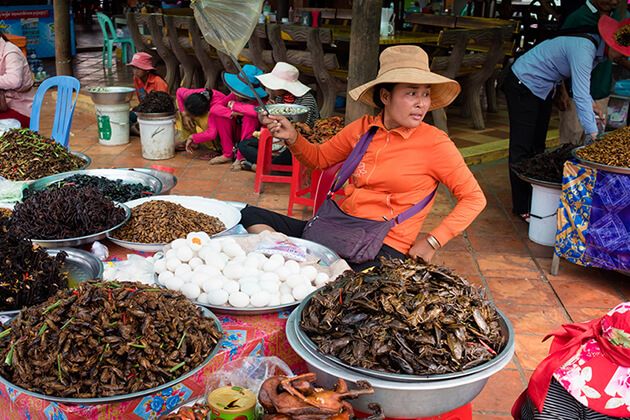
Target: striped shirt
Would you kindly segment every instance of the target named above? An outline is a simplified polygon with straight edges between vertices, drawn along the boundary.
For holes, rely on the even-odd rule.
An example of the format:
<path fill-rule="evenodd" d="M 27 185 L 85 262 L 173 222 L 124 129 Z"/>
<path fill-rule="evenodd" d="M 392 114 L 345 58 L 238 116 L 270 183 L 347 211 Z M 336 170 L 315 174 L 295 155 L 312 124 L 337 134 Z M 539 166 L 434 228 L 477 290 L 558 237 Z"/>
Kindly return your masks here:
<path fill-rule="evenodd" d="M 307 92 L 307 93 L 300 97 L 295 97 L 293 102 L 288 101 L 285 97 L 281 96 L 277 96 L 274 100 L 275 103 L 293 103 L 299 105 L 306 106 L 309 110 L 306 122 L 309 126 L 313 126 L 316 120 L 320 119 L 320 115 L 318 106 L 316 100 L 311 92 Z"/>

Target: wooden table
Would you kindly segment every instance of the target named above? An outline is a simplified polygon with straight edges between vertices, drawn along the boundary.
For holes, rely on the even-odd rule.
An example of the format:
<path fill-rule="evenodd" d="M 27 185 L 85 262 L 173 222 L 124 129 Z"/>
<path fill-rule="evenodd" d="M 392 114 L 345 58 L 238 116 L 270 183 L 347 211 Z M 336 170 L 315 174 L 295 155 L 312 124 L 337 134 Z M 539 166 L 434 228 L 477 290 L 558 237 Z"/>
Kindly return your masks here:
<path fill-rule="evenodd" d="M 384 46 L 404 44 L 413 44 L 436 43 L 440 33 L 409 32 L 403 31 L 397 31 L 394 35 L 387 37 L 380 37 L 379 41 L 379 45 Z M 343 30 L 336 28 L 332 28 L 334 40 L 338 42 L 350 42 L 350 30 Z"/>

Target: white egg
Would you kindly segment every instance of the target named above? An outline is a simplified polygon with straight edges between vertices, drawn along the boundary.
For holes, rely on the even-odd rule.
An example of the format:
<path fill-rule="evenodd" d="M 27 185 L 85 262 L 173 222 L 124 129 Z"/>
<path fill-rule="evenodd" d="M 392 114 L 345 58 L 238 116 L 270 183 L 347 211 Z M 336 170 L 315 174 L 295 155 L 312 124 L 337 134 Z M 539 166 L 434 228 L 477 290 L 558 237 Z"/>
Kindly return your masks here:
<path fill-rule="evenodd" d="M 328 274 L 327 274 L 323 272 L 319 272 L 316 277 L 314 282 L 316 287 L 321 287 L 329 282 L 330 278 L 329 278 Z"/>
<path fill-rule="evenodd" d="M 268 305 L 270 300 L 270 295 L 268 292 L 264 291 L 260 291 L 256 294 L 251 296 L 250 300 L 253 307 L 263 307 Z"/>
<path fill-rule="evenodd" d="M 226 304 L 228 300 L 229 294 L 228 292 L 222 289 L 218 289 L 220 290 L 212 290 L 207 296 L 207 303 L 213 305 L 218 305 L 218 306 Z"/>
<path fill-rule="evenodd" d="M 285 262 L 285 260 L 283 256 L 279 254 L 273 254 L 268 258 L 271 260 L 279 262 L 283 265 Z"/>
<path fill-rule="evenodd" d="M 271 280 L 278 283 L 280 282 L 280 278 L 279 277 L 276 273 L 272 272 L 264 272 L 259 276 L 260 280 Z"/>
<path fill-rule="evenodd" d="M 237 281 L 231 280 L 227 280 L 222 283 L 222 289 L 231 294 L 232 293 L 239 291 L 240 287 L 239 283 Z"/>
<path fill-rule="evenodd" d="M 244 266 L 243 271 L 242 277 L 257 277 L 262 273 L 256 268 L 250 267 Z"/>
<path fill-rule="evenodd" d="M 288 269 L 290 274 L 298 274 L 300 271 L 300 267 L 299 263 L 293 260 L 289 260 L 283 265 Z"/>
<path fill-rule="evenodd" d="M 193 258 L 193 250 L 186 245 L 184 246 L 176 249 L 176 256 L 179 260 L 183 262 L 186 262 L 191 261 L 189 260 Z"/>
<path fill-rule="evenodd" d="M 193 257 L 188 263 L 188 264 L 194 272 L 194 270 L 195 268 L 204 264 L 203 260 L 197 257 Z"/>
<path fill-rule="evenodd" d="M 163 271 L 165 272 L 160 273 L 158 277 L 158 282 L 162 285 L 166 286 L 166 282 L 170 279 L 174 277 L 174 275 L 172 272 L 168 271 Z"/>
<path fill-rule="evenodd" d="M 187 245 L 186 240 L 187 239 L 179 238 L 170 243 L 172 249 L 175 250 L 176 250 Z"/>
<path fill-rule="evenodd" d="M 185 275 L 193 273 L 189 265 L 187 264 L 181 264 L 175 268 L 175 276 L 182 277 L 183 279 Z"/>
<path fill-rule="evenodd" d="M 295 300 L 291 294 L 281 294 L 279 300 L 281 305 L 282 304 L 286 304 L 293 303 Z"/>
<path fill-rule="evenodd" d="M 202 287 L 203 282 L 207 279 L 208 276 L 204 273 L 200 272 L 194 272 L 193 270 L 191 277 L 190 276 L 190 281 L 200 287 Z"/>
<path fill-rule="evenodd" d="M 259 282 L 258 277 L 248 276 L 250 277 L 243 277 L 238 280 L 239 284 L 250 283 L 255 283 L 257 284 Z"/>
<path fill-rule="evenodd" d="M 270 259 L 265 262 L 263 266 L 263 270 L 266 272 L 274 272 L 278 269 L 284 264 L 277 259 L 270 258 Z"/>
<path fill-rule="evenodd" d="M 279 289 L 280 283 L 272 279 L 261 279 L 258 284 L 262 290 L 269 292 L 274 292 L 278 293 Z"/>
<path fill-rule="evenodd" d="M 217 290 L 222 288 L 223 286 L 224 281 L 220 278 L 209 278 L 211 279 L 206 279 L 202 282 L 201 286 L 204 291 L 204 292 L 209 293 L 212 291 Z"/>
<path fill-rule="evenodd" d="M 280 305 L 280 295 L 277 293 L 270 293 L 270 298 L 268 304 L 268 306 L 276 306 Z"/>
<path fill-rule="evenodd" d="M 219 253 L 214 251 L 214 250 L 207 246 L 203 246 L 198 252 L 198 257 L 202 259 L 202 260 L 206 260 L 209 256 L 210 255 L 217 253 Z"/>
<path fill-rule="evenodd" d="M 302 300 L 316 289 L 312 286 L 305 284 L 304 284 L 296 286 L 292 291 L 292 294 L 296 301 L 300 301 Z"/>
<path fill-rule="evenodd" d="M 244 269 L 242 266 L 229 263 L 223 270 L 223 275 L 228 278 L 233 279 L 239 279 L 243 277 Z"/>
<path fill-rule="evenodd" d="M 225 268 L 227 260 L 223 258 L 221 253 L 217 254 L 212 253 L 212 254 L 207 255 L 204 259 L 207 265 L 215 267 L 220 270 L 222 270 Z"/>
<path fill-rule="evenodd" d="M 227 244 L 235 244 L 237 243 L 235 239 L 231 237 L 221 237 L 216 239 L 222 246 L 222 247 L 226 245 Z"/>
<path fill-rule="evenodd" d="M 213 266 L 206 265 L 202 265 L 197 267 L 193 270 L 193 272 L 198 273 L 202 273 L 204 274 L 208 277 L 215 277 L 219 276 L 222 277 L 221 271 L 220 270 Z"/>
<path fill-rule="evenodd" d="M 279 287 L 279 292 L 282 296 L 282 294 L 289 295 L 291 294 L 292 289 L 288 284 L 284 283 L 281 283 Z"/>
<path fill-rule="evenodd" d="M 154 262 L 154 270 L 157 274 L 161 274 L 163 272 L 167 271 L 166 264 L 166 260 L 164 259 L 160 259 Z"/>
<path fill-rule="evenodd" d="M 189 248 L 194 251 L 198 251 L 209 241 L 209 236 L 204 232 L 192 232 L 187 235 L 186 242 Z"/>
<path fill-rule="evenodd" d="M 245 256 L 245 252 L 244 251 L 238 244 L 234 243 L 229 243 L 227 244 L 223 244 L 222 250 L 228 257 L 235 258 L 241 256 Z"/>
<path fill-rule="evenodd" d="M 257 270 L 260 268 L 260 261 L 255 255 L 249 254 L 246 259 L 244 263 L 245 267 L 248 268 L 253 268 Z"/>
<path fill-rule="evenodd" d="M 314 281 L 317 276 L 318 272 L 316 268 L 313 266 L 309 265 L 301 268 L 300 273 L 300 274 L 304 276 L 304 278 L 308 280 L 309 282 Z"/>
<path fill-rule="evenodd" d="M 178 291 L 181 289 L 184 284 L 184 280 L 178 277 L 174 276 L 172 277 L 167 280 L 165 285 L 168 289 Z"/>
<path fill-rule="evenodd" d="M 197 237 L 201 238 L 204 242 L 207 242 L 211 240 L 210 236 L 205 232 L 201 231 L 197 231 L 199 232 L 194 232 L 188 233 L 187 237 L 186 238 L 187 240 L 193 237 Z"/>
<path fill-rule="evenodd" d="M 181 291 L 188 299 L 193 300 L 197 300 L 197 297 L 200 295 L 201 291 L 198 285 L 197 285 L 193 283 L 186 283 L 181 287 Z"/>
<path fill-rule="evenodd" d="M 211 240 L 205 245 L 212 250 L 217 254 L 221 252 L 222 248 L 222 247 L 220 242 L 216 240 Z"/>
<path fill-rule="evenodd" d="M 286 281 L 286 280 L 291 273 L 287 267 L 283 265 L 276 270 L 275 273 L 279 278 L 282 281 Z"/>
<path fill-rule="evenodd" d="M 208 294 L 204 292 L 201 292 L 197 298 L 197 302 L 204 304 L 208 304 Z"/>
<path fill-rule="evenodd" d="M 305 281 L 302 275 L 298 274 L 294 274 L 290 275 L 286 282 L 286 283 L 289 287 L 294 288 L 298 286 L 299 285 L 304 284 Z"/>
<path fill-rule="evenodd" d="M 232 306 L 237 307 L 246 307 L 249 303 L 250 300 L 248 295 L 242 292 L 236 291 L 229 295 L 228 301 Z"/>
<path fill-rule="evenodd" d="M 240 291 L 247 294 L 247 295 L 252 296 L 261 292 L 261 288 L 259 284 L 257 283 L 251 282 L 247 282 L 240 285 Z"/>
<path fill-rule="evenodd" d="M 174 249 L 169 249 L 171 250 L 166 251 L 165 255 L 165 259 L 167 260 L 172 258 L 176 258 L 176 253 L 178 252 Z"/>
<path fill-rule="evenodd" d="M 178 258 L 174 257 L 170 258 L 168 258 L 166 262 L 166 267 L 169 271 L 174 272 L 178 266 L 182 265 L 182 263 Z"/>

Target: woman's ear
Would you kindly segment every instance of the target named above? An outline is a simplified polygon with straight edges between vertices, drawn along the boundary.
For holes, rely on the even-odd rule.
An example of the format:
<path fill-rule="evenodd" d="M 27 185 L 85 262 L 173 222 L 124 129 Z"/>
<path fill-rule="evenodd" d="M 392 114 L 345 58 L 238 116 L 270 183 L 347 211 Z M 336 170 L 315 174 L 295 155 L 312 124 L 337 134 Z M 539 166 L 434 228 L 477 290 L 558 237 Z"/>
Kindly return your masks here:
<path fill-rule="evenodd" d="M 380 97 L 381 101 L 384 105 L 388 105 L 391 99 L 391 92 L 383 88 L 380 88 Z"/>

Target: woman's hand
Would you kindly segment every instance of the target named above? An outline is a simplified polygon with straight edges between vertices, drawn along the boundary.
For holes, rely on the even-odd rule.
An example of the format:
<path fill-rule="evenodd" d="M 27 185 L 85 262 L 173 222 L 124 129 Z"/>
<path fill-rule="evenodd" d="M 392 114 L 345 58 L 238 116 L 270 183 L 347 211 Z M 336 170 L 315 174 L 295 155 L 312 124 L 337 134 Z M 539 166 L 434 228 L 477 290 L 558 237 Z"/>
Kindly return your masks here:
<path fill-rule="evenodd" d="M 188 153 L 192 154 L 194 150 L 194 142 L 191 136 L 186 139 L 185 148 L 185 149 Z"/>
<path fill-rule="evenodd" d="M 192 118 L 186 114 L 181 114 L 182 124 L 184 128 L 185 129 L 190 132 L 196 132 L 196 125 L 193 118 Z"/>
<path fill-rule="evenodd" d="M 433 257 L 436 251 L 429 243 L 427 239 L 428 235 L 424 234 L 419 236 L 416 241 L 412 247 L 409 251 L 409 255 L 414 258 L 420 258 L 426 262 L 429 263 Z"/>
<path fill-rule="evenodd" d="M 298 134 L 294 127 L 288 119 L 282 116 L 277 116 L 263 115 L 261 118 L 261 123 L 267 127 L 273 137 L 283 140 L 288 145 L 292 145 L 296 141 Z"/>

